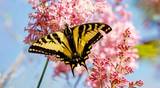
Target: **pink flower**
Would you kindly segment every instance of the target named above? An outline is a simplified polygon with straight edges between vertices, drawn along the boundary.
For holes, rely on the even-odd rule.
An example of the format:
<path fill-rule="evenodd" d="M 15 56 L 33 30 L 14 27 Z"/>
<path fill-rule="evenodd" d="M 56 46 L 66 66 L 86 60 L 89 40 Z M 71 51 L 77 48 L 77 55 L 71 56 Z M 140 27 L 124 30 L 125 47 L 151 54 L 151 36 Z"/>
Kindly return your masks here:
<path fill-rule="evenodd" d="M 135 84 L 140 87 L 143 86 L 143 81 L 142 80 L 138 80 L 138 82 L 137 80 Z"/>
<path fill-rule="evenodd" d="M 60 74 L 63 74 L 61 73 L 65 74 L 69 72 L 70 70 L 70 68 L 67 64 L 67 66 L 63 63 L 61 62 L 57 64 L 55 68 L 53 76 L 60 76 Z"/>
<path fill-rule="evenodd" d="M 130 82 L 129 84 L 129 88 L 134 88 L 136 86 L 140 87 L 143 86 L 143 81 L 141 80 L 139 80 L 135 82 Z"/>
<path fill-rule="evenodd" d="M 117 29 L 113 30 L 110 34 L 106 35 L 103 40 L 97 43 L 93 49 L 92 54 L 97 56 L 96 61 L 93 58 L 93 69 L 97 68 L 96 69 L 96 72 L 94 69 L 91 73 L 89 77 L 88 83 L 91 84 L 95 84 L 93 85 L 88 85 L 91 86 L 94 88 L 100 88 L 96 86 L 98 86 L 102 84 L 103 87 L 111 88 L 124 87 L 128 86 L 129 87 L 128 83 L 131 83 L 124 77 L 127 75 L 133 73 L 135 68 L 136 68 L 136 62 L 135 62 L 138 57 L 134 47 L 138 38 L 133 35 L 136 32 L 132 31 L 134 29 L 129 29 L 132 27 L 122 30 Z M 102 70 L 96 65 L 97 61 L 107 62 L 103 65 L 99 65 L 104 69 L 103 73 L 99 71 Z M 101 83 L 97 82 L 99 81 L 97 74 L 100 75 L 104 74 L 106 76 L 104 80 L 102 79 L 101 78 Z M 118 30 L 118 33 L 114 34 L 114 32 L 117 32 Z M 102 47 L 104 48 L 99 48 Z M 133 85 L 136 86 L 138 85 Z M 116 26 L 118 26 L 117 24 Z"/>
<path fill-rule="evenodd" d="M 37 5 L 38 7 L 39 0 L 28 0 L 28 4 L 29 2 L 33 7 L 34 9 Z"/>
<path fill-rule="evenodd" d="M 94 67 L 90 70 L 92 71 L 88 79 L 87 78 L 88 85 L 93 87 L 94 88 L 102 88 L 105 84 L 107 82 L 104 82 L 108 80 L 109 81 L 107 77 L 106 71 L 108 70 L 105 68 L 107 66 L 108 60 L 106 59 L 97 59 L 96 56 L 93 60 L 93 63 Z"/>

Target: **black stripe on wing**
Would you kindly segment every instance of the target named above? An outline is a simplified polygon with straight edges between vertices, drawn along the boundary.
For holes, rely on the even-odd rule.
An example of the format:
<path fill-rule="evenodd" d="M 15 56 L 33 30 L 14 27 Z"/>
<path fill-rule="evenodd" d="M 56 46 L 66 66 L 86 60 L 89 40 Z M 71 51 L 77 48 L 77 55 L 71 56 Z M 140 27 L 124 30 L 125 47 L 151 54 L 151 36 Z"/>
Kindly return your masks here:
<path fill-rule="evenodd" d="M 57 58 L 62 58 L 60 60 L 65 62 L 66 63 L 70 61 L 70 58 L 66 56 L 63 52 L 58 51 L 58 52 L 54 50 L 51 50 L 43 48 L 38 46 L 32 46 L 34 45 L 30 46 L 29 50 L 28 51 L 28 52 L 33 53 L 35 53 L 47 55 L 56 55 Z"/>
<path fill-rule="evenodd" d="M 87 23 L 89 24 L 84 24 L 86 27 L 85 34 L 90 31 L 91 31 L 92 30 L 96 29 L 96 30 L 101 30 L 105 32 L 106 34 L 110 32 L 112 29 L 109 25 L 102 23 Z M 100 29 L 98 29 L 98 28 L 102 27 L 100 26 L 104 26 Z M 91 29 L 91 30 L 90 29 L 90 24 L 92 28 Z M 97 27 L 97 29 L 95 28 Z M 81 24 L 81 26 L 82 26 L 82 25 Z"/>
<path fill-rule="evenodd" d="M 89 40 L 88 43 L 84 46 L 83 54 L 82 54 L 82 57 L 86 57 L 89 54 L 93 44 L 94 44 L 98 41 L 104 36 L 99 31 L 92 39 Z M 112 30 L 111 27 L 108 25 L 107 24 L 103 24 L 103 23 L 89 23 L 89 24 L 86 24 L 86 33 L 90 31 L 87 31 L 87 29 L 89 29 L 89 25 L 92 25 L 92 30 L 94 30 L 97 24 L 97 28 L 101 27 L 102 25 L 105 25 L 105 26 L 103 26 L 101 29 L 99 29 L 100 30 L 104 31 L 106 34 L 109 33 Z M 97 30 L 98 30 L 98 29 Z"/>
<path fill-rule="evenodd" d="M 89 54 L 93 44 L 94 44 L 98 41 L 103 37 L 101 34 L 102 33 L 97 33 L 96 36 L 93 37 L 84 47 L 84 48 L 83 52 L 82 57 L 85 57 Z"/>
<path fill-rule="evenodd" d="M 73 53 L 77 51 L 76 50 L 74 42 L 72 29 L 67 26 L 66 27 L 65 31 L 64 29 L 64 34 L 66 37 L 69 43 L 69 45 Z"/>

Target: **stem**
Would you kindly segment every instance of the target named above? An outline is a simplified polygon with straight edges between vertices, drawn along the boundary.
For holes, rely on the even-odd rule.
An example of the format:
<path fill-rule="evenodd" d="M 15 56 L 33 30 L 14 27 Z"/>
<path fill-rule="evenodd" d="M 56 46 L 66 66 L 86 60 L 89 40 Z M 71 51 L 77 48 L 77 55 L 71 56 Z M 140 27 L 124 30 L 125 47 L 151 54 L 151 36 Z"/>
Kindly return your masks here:
<path fill-rule="evenodd" d="M 71 86 L 71 84 L 69 80 L 69 75 L 67 74 L 65 74 L 67 82 L 68 85 Z"/>
<path fill-rule="evenodd" d="M 74 88 L 77 88 L 77 86 L 82 77 L 82 75 L 79 75 L 79 76 L 75 84 L 74 83 Z"/>
<path fill-rule="evenodd" d="M 100 81 L 100 88 L 103 88 L 102 84 L 102 80 L 98 80 Z"/>
<path fill-rule="evenodd" d="M 49 59 L 47 59 L 42 73 L 40 79 L 38 83 L 37 88 L 40 88 L 41 83 L 45 73 L 48 65 Z"/>

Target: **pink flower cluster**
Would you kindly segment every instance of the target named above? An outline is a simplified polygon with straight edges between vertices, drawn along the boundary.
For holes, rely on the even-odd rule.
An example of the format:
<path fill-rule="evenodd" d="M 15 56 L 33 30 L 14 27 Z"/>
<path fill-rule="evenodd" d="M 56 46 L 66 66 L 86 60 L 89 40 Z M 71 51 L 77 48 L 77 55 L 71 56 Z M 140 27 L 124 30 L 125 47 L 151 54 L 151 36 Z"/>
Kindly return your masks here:
<path fill-rule="evenodd" d="M 111 39 L 111 36 L 116 36 L 118 35 L 111 34 L 113 33 L 110 34 L 97 44 L 96 43 L 95 47 L 92 52 L 93 60 L 93 67 L 89 77 L 87 80 L 89 86 L 91 86 L 94 88 L 115 88 L 128 87 L 132 88 L 136 86 L 140 86 L 144 85 L 142 81 L 137 81 L 136 83 L 128 81 L 125 77 L 127 75 L 133 72 L 136 67 L 136 63 L 135 61 L 137 57 L 138 59 L 137 51 L 134 47 L 136 41 L 132 41 L 135 39 L 130 35 L 133 35 L 131 30 L 129 28 L 127 29 L 122 30 L 122 31 L 118 36 L 120 37 L 114 38 L 116 39 Z M 138 85 L 141 84 L 143 84 L 142 85 Z M 130 85 L 133 84 L 135 85 Z"/>
<path fill-rule="evenodd" d="M 137 67 L 136 60 L 138 57 L 136 48 L 134 48 L 138 41 L 138 36 L 136 32 L 134 27 L 130 21 L 130 18 L 131 14 L 124 9 L 128 6 L 121 4 L 122 3 L 120 2 L 124 0 L 115 0 L 116 4 L 112 3 L 112 4 L 108 2 L 110 1 L 104 0 L 29 0 L 29 2 L 32 6 L 34 10 L 34 12 L 30 13 L 29 17 L 30 19 L 28 26 L 26 27 L 26 31 L 28 31 L 28 35 L 25 39 L 24 41 L 25 43 L 29 43 L 41 37 L 42 36 L 55 31 L 61 31 L 64 27 L 65 24 L 67 24 L 71 27 L 79 24 L 91 22 L 102 22 L 110 25 L 113 29 L 109 34 L 105 34 L 103 38 L 93 46 L 92 52 L 89 57 L 88 63 L 93 63 L 93 65 L 92 69 L 89 69 L 89 76 L 86 81 L 87 81 L 87 85 L 94 88 L 120 88 L 128 86 L 128 87 L 132 88 L 136 86 L 142 86 L 144 82 L 140 81 L 132 82 L 128 81 L 125 76 L 131 73 L 133 73 L 135 68 Z M 60 73 L 65 73 L 69 72 L 70 69 L 66 68 L 66 66 L 61 63 L 57 63 L 57 65 L 55 69 L 55 74 L 60 75 Z M 77 70 L 83 72 L 78 72 L 81 76 L 85 71 L 83 70 Z M 54 61 L 54 60 L 55 59 L 50 56 L 48 58 Z"/>

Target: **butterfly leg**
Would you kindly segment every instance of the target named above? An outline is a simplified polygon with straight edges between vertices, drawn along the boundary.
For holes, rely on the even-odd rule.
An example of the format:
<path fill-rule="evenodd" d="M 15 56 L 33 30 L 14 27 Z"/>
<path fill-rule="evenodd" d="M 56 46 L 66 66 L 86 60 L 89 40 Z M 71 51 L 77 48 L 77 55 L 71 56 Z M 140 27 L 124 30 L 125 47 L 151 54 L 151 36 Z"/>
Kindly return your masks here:
<path fill-rule="evenodd" d="M 86 62 L 81 62 L 81 65 L 84 66 L 87 71 L 88 71 L 88 69 L 85 63 Z"/>
<path fill-rule="evenodd" d="M 86 59 L 81 59 L 80 63 L 79 64 L 83 66 L 84 68 L 85 66 L 85 68 L 88 72 L 88 69 L 86 65 L 85 60 L 89 58 L 84 58 Z"/>
<path fill-rule="evenodd" d="M 77 65 L 78 64 L 70 63 L 70 65 L 72 72 L 72 73 L 75 78 L 74 69 Z"/>

